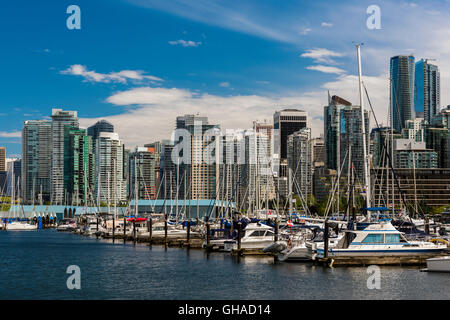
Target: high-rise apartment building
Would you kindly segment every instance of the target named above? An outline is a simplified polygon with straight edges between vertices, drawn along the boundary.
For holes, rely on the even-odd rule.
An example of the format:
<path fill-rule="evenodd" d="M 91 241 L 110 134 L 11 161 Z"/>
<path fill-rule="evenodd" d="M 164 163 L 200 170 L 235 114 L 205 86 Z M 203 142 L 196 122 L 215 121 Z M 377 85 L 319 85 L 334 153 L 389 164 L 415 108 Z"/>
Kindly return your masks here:
<path fill-rule="evenodd" d="M 96 185 L 97 201 L 100 203 L 118 204 L 127 200 L 126 176 L 124 163 L 125 157 L 125 147 L 118 134 L 114 133 L 101 132 L 96 142 L 96 153 L 95 157 L 96 161 L 96 175 L 97 173 Z"/>
<path fill-rule="evenodd" d="M 2 172 L 6 171 L 6 148 L 4 147 L 0 147 L 0 172 Z"/>
<path fill-rule="evenodd" d="M 413 120 L 415 117 L 414 102 L 415 96 L 414 92 L 415 80 L 415 60 L 414 56 L 396 56 L 391 58 L 390 63 L 391 93 L 391 109 L 393 113 L 393 121 L 394 129 L 399 132 L 404 128 L 407 120 Z"/>
<path fill-rule="evenodd" d="M 64 134 L 66 126 L 78 127 L 79 123 L 76 111 L 67 111 L 60 109 L 53 109 L 52 112 L 51 141 L 52 150 L 51 163 L 51 200 L 53 204 L 62 204 L 64 200 Z"/>
<path fill-rule="evenodd" d="M 219 153 L 208 153 L 208 146 L 211 144 L 216 144 L 216 151 L 219 147 L 220 133 L 219 125 L 213 125 L 208 123 L 208 118 L 197 115 L 186 115 L 177 118 L 177 129 L 185 129 L 189 136 L 190 150 L 183 150 L 183 152 L 190 152 L 188 156 L 190 163 L 174 163 L 175 167 L 179 165 L 177 170 L 178 182 L 173 188 L 178 186 L 179 192 L 179 196 L 185 197 L 184 193 L 186 189 L 186 198 L 193 199 L 214 199 L 218 191 L 217 189 L 218 185 L 216 180 L 219 176 L 219 160 L 218 162 Z M 180 143 L 180 139 L 176 135 L 175 139 L 176 143 Z M 184 184 L 185 179 L 187 185 Z"/>
<path fill-rule="evenodd" d="M 23 189 L 21 185 L 21 180 L 22 172 L 21 174 L 22 160 L 19 158 L 7 158 L 6 161 L 7 183 L 7 194 L 10 195 L 12 194 L 12 186 L 15 186 L 15 193 L 13 193 L 17 196 L 20 196 L 20 198 L 24 198 L 22 196 Z M 13 184 L 13 180 L 14 178 L 14 182 Z"/>
<path fill-rule="evenodd" d="M 302 201 L 307 201 L 308 198 L 312 193 L 313 182 L 312 177 L 312 153 L 311 128 L 304 128 L 288 136 L 288 166 L 292 173 L 293 183 L 292 191 L 296 194 L 300 194 Z"/>
<path fill-rule="evenodd" d="M 295 109 L 283 109 L 285 110 L 278 111 L 274 113 L 274 153 L 277 155 L 275 156 L 280 162 L 287 159 L 287 142 L 288 136 L 298 131 L 303 128 L 308 127 L 307 112 Z M 278 170 L 277 174 L 282 172 Z"/>
<path fill-rule="evenodd" d="M 173 163 L 172 155 L 174 148 L 174 142 L 170 140 L 163 140 L 161 143 L 160 168 L 160 173 L 161 187 L 160 194 L 159 198 L 170 199 L 176 199 L 176 195 L 177 191 L 176 189 L 177 181 L 177 164 Z M 184 175 L 182 181 L 181 183 L 184 183 Z M 181 190 L 183 193 L 184 189 Z"/>
<path fill-rule="evenodd" d="M 35 120 L 33 121 L 25 121 L 22 131 L 22 193 L 25 203 L 31 203 L 34 201 L 45 203 L 44 202 L 50 201 L 51 187 L 52 131 L 52 122 L 47 120 Z"/>
<path fill-rule="evenodd" d="M 439 68 L 435 65 L 428 63 L 428 60 L 422 59 L 415 64 L 415 97 L 414 102 L 416 115 L 422 114 L 424 119 L 430 124 L 435 115 L 439 113 L 440 105 L 440 75 Z"/>
<path fill-rule="evenodd" d="M 364 178 L 363 140 L 361 112 L 360 106 L 354 106 L 349 102 L 337 96 L 333 96 L 329 101 L 329 105 L 324 107 L 324 129 L 326 156 L 326 168 L 338 171 L 342 168 L 344 175 L 347 171 L 348 166 L 342 164 L 348 161 L 351 145 L 351 160 L 355 168 L 355 174 L 360 179 Z M 369 148 L 369 115 L 366 110 L 364 116 L 366 135 L 366 147 Z M 367 149 L 367 153 L 370 151 Z"/>
<path fill-rule="evenodd" d="M 74 127 L 66 126 L 64 140 L 64 188 L 66 201 L 74 205 L 87 204 L 93 205 L 95 194 L 95 156 L 93 152 L 92 137 L 87 135 L 86 129 L 81 129 Z"/>
<path fill-rule="evenodd" d="M 257 210 L 262 209 L 268 201 L 273 199 L 276 197 L 274 179 L 272 172 L 271 160 L 268 152 L 269 136 L 260 131 L 250 130 L 245 133 L 245 177 L 244 181 L 247 191 L 247 198 L 251 206 Z"/>
<path fill-rule="evenodd" d="M 158 186 L 159 170 L 159 153 L 156 152 L 154 148 L 148 147 L 137 147 L 133 153 L 130 153 L 128 169 L 129 167 L 129 192 L 130 197 L 134 198 L 136 193 L 136 186 L 135 181 L 137 184 L 137 195 L 138 199 L 156 199 L 159 185 Z"/>
<path fill-rule="evenodd" d="M 426 145 L 427 149 L 430 149 L 436 151 L 438 155 L 438 168 L 450 168 L 450 134 L 449 129 L 443 128 L 427 127 L 425 130 L 425 137 Z"/>
<path fill-rule="evenodd" d="M 325 163 L 327 168 L 335 170 L 340 166 L 341 150 L 340 141 L 341 131 L 343 126 L 342 117 L 342 110 L 346 107 L 350 107 L 351 103 L 344 99 L 336 95 L 329 98 L 328 105 L 324 107 L 324 127 L 325 157 Z"/>
<path fill-rule="evenodd" d="M 109 122 L 105 120 L 100 120 L 93 125 L 87 128 L 87 134 L 92 137 L 93 147 L 93 151 L 95 155 L 95 149 L 96 141 L 99 136 L 101 132 L 106 132 L 113 133 L 114 131 L 114 126 Z"/>

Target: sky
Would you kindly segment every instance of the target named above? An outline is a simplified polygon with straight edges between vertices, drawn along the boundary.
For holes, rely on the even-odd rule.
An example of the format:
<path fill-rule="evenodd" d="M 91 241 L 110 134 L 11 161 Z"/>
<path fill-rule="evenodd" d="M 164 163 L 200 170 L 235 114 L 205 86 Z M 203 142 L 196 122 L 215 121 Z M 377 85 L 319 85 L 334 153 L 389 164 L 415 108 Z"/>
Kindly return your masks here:
<path fill-rule="evenodd" d="M 102 118 L 112 122 L 127 148 L 169 138 L 179 115 L 198 113 L 209 116 L 210 123 L 220 124 L 222 128 L 251 128 L 253 120 L 272 120 L 274 111 L 284 108 L 296 108 L 307 111 L 314 137 L 323 133 L 323 106 L 327 104 L 327 91 L 359 105 L 356 52 L 355 43 L 361 43 L 363 79 L 379 122 L 386 125 L 389 102 L 389 60 L 392 55 L 414 54 L 417 60 L 423 58 L 434 59 L 441 72 L 441 105 L 450 104 L 450 1 L 442 0 L 413 1 L 283 0 L 73 0 L 49 0 L 33 1 L 16 0 L 0 2 L 0 37 L 2 45 L 0 52 L 0 146 L 6 146 L 8 156 L 21 154 L 21 131 L 24 121 L 49 118 L 52 108 L 78 111 L 81 126 L 86 128 Z M 78 5 L 81 11 L 81 29 L 68 29 L 66 23 L 71 14 L 66 12 L 69 5 Z M 379 5 L 381 16 L 381 29 L 367 28 L 368 10 L 369 5 Z"/>

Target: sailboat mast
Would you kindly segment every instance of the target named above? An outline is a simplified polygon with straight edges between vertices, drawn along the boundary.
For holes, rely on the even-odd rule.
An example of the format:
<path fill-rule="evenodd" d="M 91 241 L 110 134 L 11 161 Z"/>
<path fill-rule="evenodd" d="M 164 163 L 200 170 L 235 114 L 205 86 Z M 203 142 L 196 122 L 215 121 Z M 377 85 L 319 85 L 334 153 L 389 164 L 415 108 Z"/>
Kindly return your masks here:
<path fill-rule="evenodd" d="M 358 67 L 359 88 L 360 98 L 361 120 L 362 139 L 363 153 L 364 182 L 364 185 L 366 193 L 366 207 L 369 208 L 371 203 L 371 194 L 370 177 L 370 173 L 368 163 L 367 145 L 366 147 L 367 140 L 365 127 L 364 106 L 363 92 L 362 77 L 361 57 L 360 48 L 360 44 L 355 45 L 357 49 Z M 367 211 L 367 218 L 370 222 L 370 211 Z"/>
<path fill-rule="evenodd" d="M 135 194 L 135 219 L 138 215 L 138 194 L 137 169 L 137 151 L 135 154 L 135 160 L 134 158 L 135 163 L 134 174 Z"/>
<path fill-rule="evenodd" d="M 394 152 L 393 139 L 393 131 L 394 123 L 393 119 L 394 113 L 392 99 L 392 89 L 390 91 L 390 96 L 391 104 L 390 108 L 391 118 L 390 116 L 391 124 L 391 132 L 390 136 L 391 154 L 390 158 L 392 167 L 393 167 Z M 391 182 L 392 200 L 392 204 L 391 202 L 392 208 L 392 217 L 394 216 L 395 210 L 395 204 L 394 183 L 394 175 L 393 168 L 391 168 Z M 390 88 L 392 88 L 392 82 L 392 78 L 390 78 Z"/>

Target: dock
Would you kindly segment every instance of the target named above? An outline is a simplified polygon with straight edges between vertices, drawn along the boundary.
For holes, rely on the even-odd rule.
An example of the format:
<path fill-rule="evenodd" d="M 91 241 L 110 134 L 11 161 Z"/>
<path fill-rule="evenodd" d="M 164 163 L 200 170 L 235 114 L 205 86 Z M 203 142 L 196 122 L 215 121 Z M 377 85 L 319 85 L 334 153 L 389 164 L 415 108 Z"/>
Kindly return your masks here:
<path fill-rule="evenodd" d="M 325 265 L 330 267 L 347 266 L 361 266 L 363 267 L 371 265 L 396 266 L 421 266 L 426 265 L 426 259 L 432 258 L 446 256 L 446 254 L 439 254 L 435 255 L 425 255 L 403 256 L 377 256 L 355 257 L 337 257 L 321 258 L 316 260 L 317 264 Z"/>

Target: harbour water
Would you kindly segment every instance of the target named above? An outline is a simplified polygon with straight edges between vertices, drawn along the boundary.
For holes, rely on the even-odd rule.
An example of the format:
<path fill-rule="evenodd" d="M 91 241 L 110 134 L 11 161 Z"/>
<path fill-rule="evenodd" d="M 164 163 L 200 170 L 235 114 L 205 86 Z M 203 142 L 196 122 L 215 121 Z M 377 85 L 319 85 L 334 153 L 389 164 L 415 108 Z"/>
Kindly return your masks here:
<path fill-rule="evenodd" d="M 147 299 L 182 300 L 231 299 L 262 300 L 288 299 L 450 299 L 450 274 L 420 272 L 418 267 L 381 267 L 381 289 L 368 289 L 367 280 L 370 275 L 364 267 L 342 268 L 327 268 L 310 264 L 274 262 L 272 257 L 237 257 L 221 253 L 208 254 L 201 250 L 164 247 L 109 241 L 49 230 L 33 231 L 0 231 L 0 299 Z M 69 265 L 78 265 L 81 271 L 81 290 L 68 290 L 66 283 L 68 276 L 66 270 Z"/>

